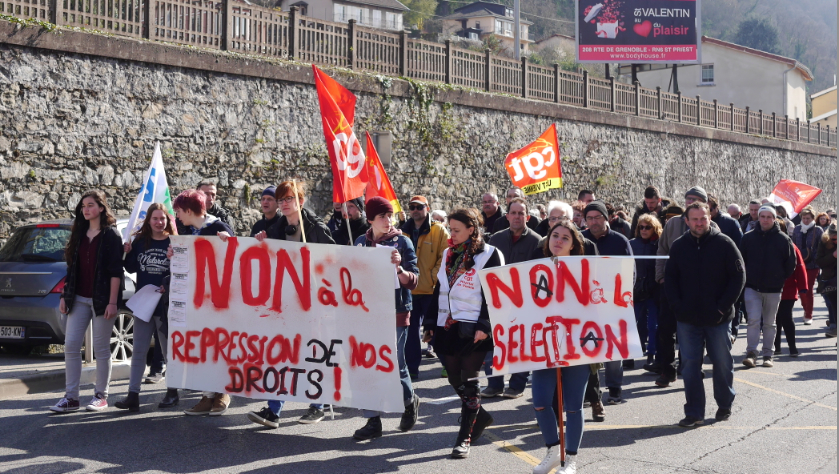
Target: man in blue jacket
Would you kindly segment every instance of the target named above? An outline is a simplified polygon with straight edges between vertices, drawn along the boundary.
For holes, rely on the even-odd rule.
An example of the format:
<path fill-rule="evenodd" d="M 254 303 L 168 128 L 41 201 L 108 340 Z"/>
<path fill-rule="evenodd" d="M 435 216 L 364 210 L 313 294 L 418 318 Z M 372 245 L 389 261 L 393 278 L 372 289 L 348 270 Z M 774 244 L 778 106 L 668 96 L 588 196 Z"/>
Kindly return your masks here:
<path fill-rule="evenodd" d="M 744 263 L 736 245 L 716 228 L 712 227 L 709 206 L 702 202 L 694 202 L 687 207 L 685 218 L 689 231 L 672 244 L 665 270 L 665 291 L 677 322 L 677 333 L 681 350 L 682 374 L 684 380 L 686 403 L 684 407 L 685 417 L 678 424 L 684 428 L 703 424 L 705 411 L 705 392 L 702 372 L 703 356 L 705 348 L 713 365 L 713 379 L 714 397 L 718 406 L 715 418 L 719 421 L 728 420 L 736 393 L 733 387 L 733 362 L 729 332 L 735 304 L 745 284 Z"/>

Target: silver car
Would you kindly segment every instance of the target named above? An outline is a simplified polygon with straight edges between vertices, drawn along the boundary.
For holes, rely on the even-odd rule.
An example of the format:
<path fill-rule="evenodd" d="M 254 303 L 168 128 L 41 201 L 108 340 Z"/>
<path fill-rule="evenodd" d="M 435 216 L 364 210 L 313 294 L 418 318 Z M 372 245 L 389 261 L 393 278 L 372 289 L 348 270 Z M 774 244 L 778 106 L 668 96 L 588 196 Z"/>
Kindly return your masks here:
<path fill-rule="evenodd" d="M 67 266 L 64 257 L 64 249 L 69 239 L 72 225 L 72 220 L 57 220 L 18 227 L 0 251 L 0 344 L 8 351 L 21 354 L 28 353 L 34 346 L 50 344 L 64 344 L 66 319 L 58 310 L 60 297 L 66 280 Z M 129 360 L 133 351 L 133 320 L 128 310 L 120 310 L 114 328 L 111 340 L 111 352 L 114 360 Z M 135 293 L 135 281 L 132 275 L 126 274 L 124 278 L 125 290 L 123 296 L 126 301 Z M 117 222 L 117 230 L 121 231 L 128 224 L 126 219 Z"/>

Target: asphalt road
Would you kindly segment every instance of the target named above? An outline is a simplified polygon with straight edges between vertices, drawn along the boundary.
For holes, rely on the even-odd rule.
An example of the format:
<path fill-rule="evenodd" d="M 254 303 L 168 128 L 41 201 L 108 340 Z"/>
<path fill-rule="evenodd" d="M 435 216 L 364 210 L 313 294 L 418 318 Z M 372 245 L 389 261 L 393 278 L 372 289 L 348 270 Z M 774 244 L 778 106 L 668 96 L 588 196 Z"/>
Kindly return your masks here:
<path fill-rule="evenodd" d="M 353 442 L 351 434 L 365 423 L 359 410 L 336 408 L 335 417 L 310 426 L 295 422 L 306 410 L 306 404 L 287 403 L 279 429 L 267 429 L 249 422 L 245 415 L 263 404 L 236 397 L 228 413 L 220 417 L 185 417 L 180 410 L 160 410 L 155 407 L 164 390 L 163 385 L 144 385 L 141 413 L 131 414 L 111 408 L 101 413 L 48 414 L 47 408 L 61 397 L 59 391 L 0 402 L 0 473 L 133 473 L 137 472 L 300 473 L 370 473 L 374 472 L 449 473 L 529 473 L 546 451 L 534 419 L 529 389 L 517 400 L 491 399 L 484 402 L 497 421 L 474 447 L 469 460 L 452 460 L 448 458 L 457 430 L 459 403 L 448 399 L 454 393 L 440 376 L 437 360 L 425 360 L 416 390 L 422 399 L 419 424 L 409 433 L 397 432 L 398 415 L 388 415 L 384 422 L 386 436 L 369 442 Z M 741 364 L 746 342 L 741 336 L 734 346 L 736 399 L 730 421 L 715 422 L 709 364 L 705 366 L 708 403 L 705 426 L 686 430 L 675 425 L 683 415 L 684 394 L 681 380 L 666 390 L 653 386 L 654 377 L 637 370 L 625 372 L 624 404 L 606 407 L 606 422 L 593 423 L 586 409 L 587 425 L 578 459 L 580 473 L 797 473 L 820 474 L 837 473 L 837 363 L 836 340 L 823 337 L 826 314 L 821 308 L 812 326 L 800 326 L 800 307 L 795 311 L 801 358 L 778 357 L 774 368 L 745 369 Z M 127 383 L 112 384 L 112 402 L 125 395 Z M 188 408 L 200 398 L 199 393 L 187 393 L 179 408 Z M 83 397 L 90 396 L 93 387 L 83 387 Z"/>

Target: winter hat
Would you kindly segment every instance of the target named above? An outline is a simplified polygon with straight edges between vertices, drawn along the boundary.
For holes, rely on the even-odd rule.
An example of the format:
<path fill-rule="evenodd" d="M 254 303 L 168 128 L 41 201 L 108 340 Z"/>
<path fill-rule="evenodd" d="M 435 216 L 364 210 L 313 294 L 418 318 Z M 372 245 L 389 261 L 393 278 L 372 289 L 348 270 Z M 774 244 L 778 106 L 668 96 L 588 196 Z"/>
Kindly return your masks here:
<path fill-rule="evenodd" d="M 777 212 L 774 206 L 770 205 L 767 204 L 760 207 L 758 214 L 761 212 L 766 211 L 772 213 L 773 217 L 777 217 Z"/>
<path fill-rule="evenodd" d="M 276 197 L 275 194 L 276 190 L 276 186 L 269 186 L 262 192 L 262 196 L 266 196 L 267 195 L 272 197 Z"/>
<path fill-rule="evenodd" d="M 362 197 L 357 197 L 359 198 L 355 198 L 348 201 L 346 202 L 354 204 L 357 208 L 358 208 L 360 212 L 364 212 L 365 208 L 364 203 L 364 201 Z"/>
<path fill-rule="evenodd" d="M 698 186 L 694 186 L 685 193 L 685 199 L 689 196 L 693 196 L 699 198 L 703 202 L 707 202 L 708 196 L 706 192 L 702 187 Z"/>
<path fill-rule="evenodd" d="M 393 213 L 393 207 L 391 203 L 384 198 L 379 196 L 368 199 L 366 205 L 367 213 L 367 217 L 368 221 L 375 219 L 378 215 L 389 212 Z"/>
<path fill-rule="evenodd" d="M 591 202 L 584 208 L 583 217 L 587 216 L 590 211 L 598 211 L 608 220 L 609 216 L 607 208 L 605 204 L 602 200 L 596 200 Z"/>

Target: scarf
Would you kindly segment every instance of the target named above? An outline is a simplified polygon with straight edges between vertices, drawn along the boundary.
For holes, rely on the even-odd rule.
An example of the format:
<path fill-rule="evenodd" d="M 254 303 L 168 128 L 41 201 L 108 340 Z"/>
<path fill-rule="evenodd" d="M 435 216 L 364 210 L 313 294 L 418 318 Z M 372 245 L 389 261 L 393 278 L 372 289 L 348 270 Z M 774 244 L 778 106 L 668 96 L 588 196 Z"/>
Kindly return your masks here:
<path fill-rule="evenodd" d="M 446 267 L 446 272 L 448 279 L 450 290 L 453 286 L 458 277 L 465 273 L 465 266 L 468 256 L 468 252 L 467 251 L 472 242 L 470 238 L 459 244 L 454 244 L 450 238 L 449 241 L 449 252 L 447 256 Z"/>
<path fill-rule="evenodd" d="M 372 246 L 378 245 L 380 243 L 384 241 L 390 240 L 396 236 L 401 235 L 401 231 L 397 228 L 393 226 L 391 226 L 387 233 L 384 234 L 377 239 L 375 239 L 372 227 L 366 231 L 365 236 L 368 242 L 368 244 L 372 243 Z"/>
<path fill-rule="evenodd" d="M 809 225 L 801 224 L 800 223 L 801 229 L 801 233 L 803 234 L 807 234 L 809 230 L 811 230 L 815 225 L 815 220 L 813 220 Z"/>

